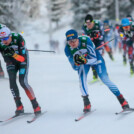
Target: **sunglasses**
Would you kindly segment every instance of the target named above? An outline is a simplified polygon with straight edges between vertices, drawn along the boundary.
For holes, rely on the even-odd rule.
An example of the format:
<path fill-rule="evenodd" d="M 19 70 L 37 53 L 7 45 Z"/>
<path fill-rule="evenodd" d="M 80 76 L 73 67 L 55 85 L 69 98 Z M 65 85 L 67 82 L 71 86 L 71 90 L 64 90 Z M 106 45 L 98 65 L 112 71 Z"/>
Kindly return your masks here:
<path fill-rule="evenodd" d="M 8 37 L 2 38 L 1 41 L 7 41 L 9 39 L 9 35 Z"/>
<path fill-rule="evenodd" d="M 77 39 L 73 39 L 68 41 L 67 40 L 68 44 L 74 43 L 78 40 Z"/>
<path fill-rule="evenodd" d="M 91 22 L 86 22 L 87 25 L 91 25 L 93 23 Z"/>
<path fill-rule="evenodd" d="M 127 29 L 131 26 L 124 26 L 123 29 Z"/>

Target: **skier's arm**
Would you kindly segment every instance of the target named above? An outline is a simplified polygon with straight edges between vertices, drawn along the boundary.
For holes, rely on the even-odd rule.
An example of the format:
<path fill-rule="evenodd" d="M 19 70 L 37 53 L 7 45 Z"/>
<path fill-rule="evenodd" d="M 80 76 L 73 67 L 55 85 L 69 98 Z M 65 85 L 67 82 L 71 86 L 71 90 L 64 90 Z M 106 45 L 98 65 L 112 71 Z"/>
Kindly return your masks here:
<path fill-rule="evenodd" d="M 92 41 L 88 38 L 87 41 L 87 47 L 88 53 L 86 57 L 87 61 L 86 65 L 87 64 L 89 65 L 93 65 L 97 64 L 97 59 L 95 49 L 95 47 Z"/>
<path fill-rule="evenodd" d="M 79 68 L 80 67 L 75 65 L 73 57 L 67 46 L 65 48 L 65 54 L 67 57 L 71 65 L 74 70 L 78 70 Z"/>
<path fill-rule="evenodd" d="M 18 48 L 19 54 L 16 54 L 16 58 L 15 59 L 21 62 L 24 62 L 26 58 L 26 53 L 25 42 L 22 36 L 20 34 L 19 36 L 18 39 L 19 37 L 18 42 Z"/>
<path fill-rule="evenodd" d="M 24 61 L 24 57 L 20 55 L 19 55 L 16 53 L 15 52 L 13 48 L 11 47 L 5 46 L 2 51 L 4 56 L 7 56 L 12 57 L 17 60 L 17 61 L 22 62 Z"/>
<path fill-rule="evenodd" d="M 3 52 L 4 55 L 6 56 L 10 56 L 17 60 L 18 61 L 23 62 L 25 60 L 23 56 L 19 55 L 16 53 L 15 53 L 14 49 L 8 46 L 4 45 L 1 44 L 1 41 L 0 44 L 0 51 Z"/>

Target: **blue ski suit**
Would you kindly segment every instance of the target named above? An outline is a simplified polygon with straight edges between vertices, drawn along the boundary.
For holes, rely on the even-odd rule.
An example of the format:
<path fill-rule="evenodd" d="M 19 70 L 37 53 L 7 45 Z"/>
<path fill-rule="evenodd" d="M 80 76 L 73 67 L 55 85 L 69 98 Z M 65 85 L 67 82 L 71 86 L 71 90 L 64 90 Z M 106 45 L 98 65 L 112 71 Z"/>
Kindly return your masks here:
<path fill-rule="evenodd" d="M 65 50 L 65 54 L 67 57 L 69 61 L 72 66 L 72 68 L 78 72 L 79 77 L 80 87 L 82 95 L 83 96 L 87 96 L 88 94 L 87 77 L 90 67 L 90 66 L 94 66 L 95 70 L 96 70 L 98 75 L 102 81 L 111 91 L 115 96 L 119 96 L 120 94 L 120 92 L 118 88 L 109 78 L 107 74 L 107 71 L 103 57 L 101 55 L 98 50 L 96 50 L 94 45 L 92 41 L 91 41 L 89 37 L 85 36 L 81 36 L 77 39 L 79 39 L 79 44 L 77 48 L 74 48 L 74 49 L 69 46 L 69 44 L 66 44 Z M 82 65 L 77 66 L 74 61 L 73 58 L 76 54 L 82 55 L 86 55 L 87 63 Z"/>

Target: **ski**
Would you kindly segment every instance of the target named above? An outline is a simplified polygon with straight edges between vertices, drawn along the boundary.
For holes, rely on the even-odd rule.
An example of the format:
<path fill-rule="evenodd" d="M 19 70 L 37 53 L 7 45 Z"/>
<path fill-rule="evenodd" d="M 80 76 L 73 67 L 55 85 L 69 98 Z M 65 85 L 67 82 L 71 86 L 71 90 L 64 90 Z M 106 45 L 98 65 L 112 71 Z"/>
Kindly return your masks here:
<path fill-rule="evenodd" d="M 81 120 L 92 113 L 96 111 L 96 109 L 92 110 L 88 112 L 84 113 L 79 117 L 76 119 L 74 120 L 77 122 Z"/>
<path fill-rule="evenodd" d="M 34 113 L 22 113 L 18 115 L 15 115 L 5 120 L 1 121 L 0 122 L 1 123 L 2 123 L 6 122 L 11 121 L 18 118 L 19 117 L 25 116 L 26 115 L 30 115 Z"/>
<path fill-rule="evenodd" d="M 41 116 L 47 112 L 48 111 L 44 111 L 43 113 L 35 115 L 34 116 L 32 119 L 27 121 L 27 123 L 32 123 L 33 122 Z"/>
<path fill-rule="evenodd" d="M 125 114 L 127 114 L 133 112 L 134 112 L 134 108 L 128 108 L 126 109 L 125 109 L 119 112 L 114 113 L 117 115 L 124 113 Z"/>

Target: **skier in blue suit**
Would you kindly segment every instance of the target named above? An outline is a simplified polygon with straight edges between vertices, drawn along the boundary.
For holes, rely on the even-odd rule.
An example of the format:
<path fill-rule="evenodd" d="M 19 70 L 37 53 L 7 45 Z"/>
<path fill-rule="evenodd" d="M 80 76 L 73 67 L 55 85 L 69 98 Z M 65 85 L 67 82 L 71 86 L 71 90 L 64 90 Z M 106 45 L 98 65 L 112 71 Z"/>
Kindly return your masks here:
<path fill-rule="evenodd" d="M 81 91 L 84 103 L 84 107 L 83 112 L 89 112 L 91 109 L 91 105 L 88 96 L 87 77 L 89 70 L 91 66 L 94 66 L 95 70 L 96 70 L 98 75 L 102 81 L 111 91 L 117 98 L 119 101 L 123 109 L 129 108 L 129 107 L 128 103 L 120 92 L 117 86 L 113 83 L 112 83 L 107 74 L 107 72 L 104 60 L 100 53 L 98 51 L 95 47 L 93 43 L 90 39 L 90 38 L 86 36 L 82 36 L 78 37 L 78 32 L 72 29 L 66 32 L 66 37 L 67 43 L 65 47 L 65 54 L 67 57 L 73 69 L 77 71 L 79 76 L 80 86 Z"/>

